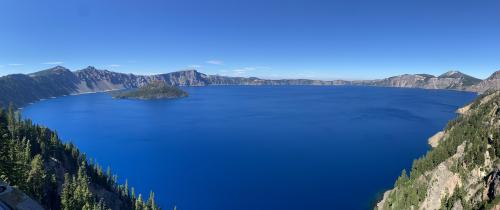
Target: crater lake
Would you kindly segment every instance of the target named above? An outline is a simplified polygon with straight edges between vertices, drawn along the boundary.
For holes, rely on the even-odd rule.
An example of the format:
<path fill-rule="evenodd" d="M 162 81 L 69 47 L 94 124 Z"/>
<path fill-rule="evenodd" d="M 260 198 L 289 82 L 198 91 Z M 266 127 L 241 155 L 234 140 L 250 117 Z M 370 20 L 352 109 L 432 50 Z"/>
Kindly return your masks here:
<path fill-rule="evenodd" d="M 117 100 L 107 93 L 101 93 L 67 96 L 38 102 L 23 109 L 23 116 L 56 130 L 62 139 L 72 142 L 106 169 L 109 164 L 121 183 L 128 179 L 129 186 L 136 186 L 136 192 L 147 196 L 150 190 L 155 191 L 155 197 L 163 209 L 197 210 L 292 210 L 371 209 L 378 195 L 391 187 L 403 168 L 409 168 L 413 160 L 426 152 L 428 148 L 427 139 L 445 127 L 447 122 L 456 116 L 455 111 L 472 100 L 477 94 L 465 92 L 433 90 L 340 86 L 208 86 L 204 87 L 183 87 L 190 97 L 171 100 Z"/>

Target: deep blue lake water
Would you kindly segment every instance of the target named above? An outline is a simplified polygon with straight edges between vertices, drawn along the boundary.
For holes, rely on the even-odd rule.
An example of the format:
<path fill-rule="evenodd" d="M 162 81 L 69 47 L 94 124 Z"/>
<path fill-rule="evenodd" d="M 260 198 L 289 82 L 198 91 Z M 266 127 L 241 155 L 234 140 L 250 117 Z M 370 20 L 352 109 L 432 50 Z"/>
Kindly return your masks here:
<path fill-rule="evenodd" d="M 428 150 L 427 139 L 445 126 L 446 122 L 455 117 L 454 111 L 474 98 L 476 94 L 461 92 L 412 89 L 361 87 L 281 86 L 210 86 L 183 88 L 191 94 L 187 99 L 143 101 L 137 100 L 116 100 L 106 93 L 62 97 L 38 102 L 23 109 L 24 116 L 58 131 L 64 140 L 73 142 L 90 157 L 95 158 L 102 166 L 110 165 L 122 182 L 125 178 L 143 194 L 149 194 L 150 188 L 155 191 L 157 201 L 167 210 L 175 205 L 181 210 L 293 210 L 370 209 L 377 194 L 391 187 L 403 168 L 409 168 L 413 160 Z"/>

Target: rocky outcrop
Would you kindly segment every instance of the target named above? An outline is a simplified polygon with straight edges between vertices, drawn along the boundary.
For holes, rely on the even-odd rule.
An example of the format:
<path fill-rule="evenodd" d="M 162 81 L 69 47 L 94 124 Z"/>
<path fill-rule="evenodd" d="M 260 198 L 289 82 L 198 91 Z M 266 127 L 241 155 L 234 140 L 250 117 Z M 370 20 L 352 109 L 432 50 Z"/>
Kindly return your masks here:
<path fill-rule="evenodd" d="M 453 194 L 456 188 L 463 185 L 459 176 L 459 175 L 451 171 L 450 169 L 457 160 L 463 157 L 465 145 L 464 143 L 457 148 L 457 153 L 452 156 L 445 161 L 439 164 L 435 169 L 431 171 L 426 173 L 426 176 L 430 178 L 431 185 L 427 188 L 427 195 L 424 200 L 423 200 L 419 209 L 423 210 L 428 209 L 439 209 L 441 205 L 441 201 L 445 196 Z"/>
<path fill-rule="evenodd" d="M 437 147 L 439 143 L 445 136 L 445 132 L 441 131 L 437 133 L 428 139 L 428 144 L 432 147 Z"/>
<path fill-rule="evenodd" d="M 467 105 L 456 110 L 456 113 L 459 114 L 465 114 L 470 110 L 471 106 L 471 104 L 470 104 L 468 105 Z"/>
<path fill-rule="evenodd" d="M 36 201 L 32 199 L 24 193 L 17 189 L 1 181 L 0 182 L 0 209 L 10 209 L 12 208 L 18 210 L 43 210 L 43 207 Z"/>
<path fill-rule="evenodd" d="M 488 198 L 491 200 L 499 196 L 500 194 L 500 169 L 497 168 L 487 176 L 485 180 L 486 180 L 486 186 L 487 186 L 486 190 Z"/>
<path fill-rule="evenodd" d="M 382 200 L 381 200 L 376 204 L 375 209 L 383 209 L 383 208 L 388 197 L 392 191 L 393 190 L 389 190 L 385 191 L 383 195 Z"/>

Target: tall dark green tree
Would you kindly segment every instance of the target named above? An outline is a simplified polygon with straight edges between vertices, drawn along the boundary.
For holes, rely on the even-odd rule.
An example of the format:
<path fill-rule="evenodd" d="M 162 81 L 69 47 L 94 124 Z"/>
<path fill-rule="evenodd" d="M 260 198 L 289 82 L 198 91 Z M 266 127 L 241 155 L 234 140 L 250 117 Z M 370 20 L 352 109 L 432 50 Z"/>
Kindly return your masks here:
<path fill-rule="evenodd" d="M 34 197 L 36 199 L 40 201 L 42 201 L 44 188 L 47 182 L 47 175 L 44 168 L 44 164 L 41 155 L 40 156 L 39 154 L 35 156 L 31 162 L 31 168 L 28 174 L 27 181 L 29 191 Z"/>

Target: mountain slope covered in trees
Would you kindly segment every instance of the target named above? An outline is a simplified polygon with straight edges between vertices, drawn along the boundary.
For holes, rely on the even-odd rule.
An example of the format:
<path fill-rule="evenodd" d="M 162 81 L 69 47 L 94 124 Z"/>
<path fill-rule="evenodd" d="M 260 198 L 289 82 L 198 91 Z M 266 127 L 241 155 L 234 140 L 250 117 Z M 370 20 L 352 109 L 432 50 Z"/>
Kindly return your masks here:
<path fill-rule="evenodd" d="M 500 209 L 500 91 L 490 91 L 482 95 L 471 104 L 459 110 L 462 114 L 456 119 L 449 122 L 439 139 L 437 146 L 432 149 L 424 156 L 414 161 L 409 174 L 404 170 L 392 189 L 386 192 L 382 201 L 376 207 L 380 209 Z"/>
<path fill-rule="evenodd" d="M 62 143 L 55 132 L 45 127 L 33 124 L 30 120 L 24 120 L 11 107 L 7 112 L 0 108 L 0 180 L 22 191 L 41 204 L 46 209 L 61 210 L 89 209 L 96 210 L 102 209 L 149 210 L 159 209 L 154 199 L 154 192 L 150 193 L 149 198 L 145 199 L 141 194 L 136 195 L 134 188 L 129 186 L 127 181 L 123 184 L 118 183 L 117 176 L 113 175 L 109 167 L 104 171 L 100 165 L 90 160 L 71 143 Z"/>

